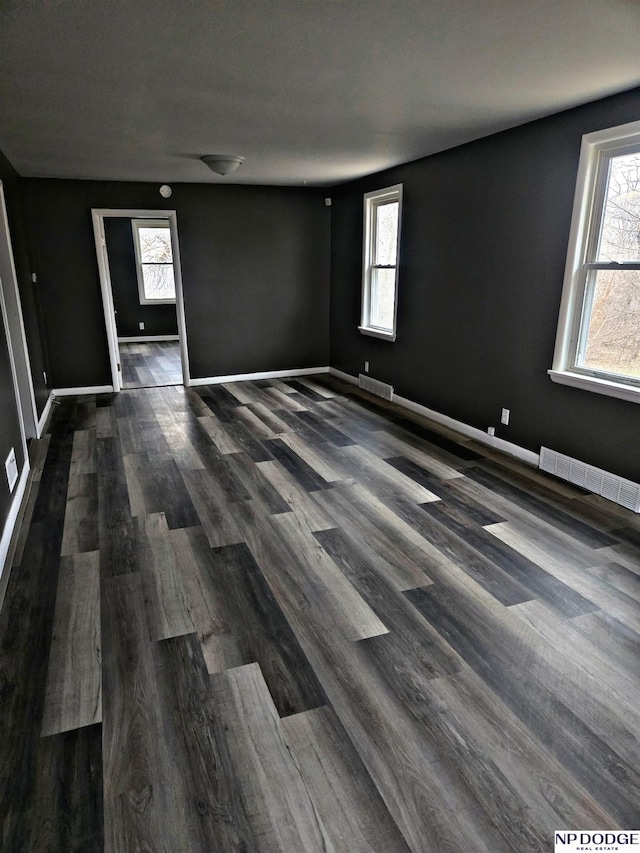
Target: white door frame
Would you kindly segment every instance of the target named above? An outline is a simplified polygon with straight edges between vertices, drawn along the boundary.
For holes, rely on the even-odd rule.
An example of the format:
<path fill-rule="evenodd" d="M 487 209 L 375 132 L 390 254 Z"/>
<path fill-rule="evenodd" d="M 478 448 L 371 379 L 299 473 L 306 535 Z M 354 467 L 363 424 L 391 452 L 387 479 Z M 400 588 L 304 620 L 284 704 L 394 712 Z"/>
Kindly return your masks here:
<path fill-rule="evenodd" d="M 3 298 L 7 340 L 10 352 L 21 419 L 21 427 L 27 439 L 40 437 L 31 367 L 12 247 L 2 181 L 0 179 L 0 286 Z"/>
<path fill-rule="evenodd" d="M 122 209 L 92 209 L 93 226 L 103 303 L 111 369 L 113 391 L 118 392 L 122 387 L 121 374 L 119 370 L 119 351 L 111 280 L 104 227 L 104 219 L 116 217 L 133 219 L 140 218 L 168 220 L 171 234 L 174 276 L 176 292 L 176 310 L 183 377 L 183 383 L 187 388 L 191 383 L 187 349 L 186 326 L 177 225 L 176 210 Z"/>

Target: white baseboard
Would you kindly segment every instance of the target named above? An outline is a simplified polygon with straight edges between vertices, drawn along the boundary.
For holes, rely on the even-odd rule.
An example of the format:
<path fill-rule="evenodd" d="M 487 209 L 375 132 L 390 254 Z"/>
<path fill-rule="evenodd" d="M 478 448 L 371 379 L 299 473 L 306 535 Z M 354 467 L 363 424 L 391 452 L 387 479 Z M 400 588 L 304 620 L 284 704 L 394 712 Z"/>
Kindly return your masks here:
<path fill-rule="evenodd" d="M 113 392 L 113 385 L 103 385 L 101 386 L 83 386 L 72 388 L 61 388 L 53 389 L 52 393 L 54 397 L 71 396 L 78 396 Z"/>
<path fill-rule="evenodd" d="M 491 436 L 482 430 L 438 412 L 394 393 L 392 402 L 406 409 L 424 417 L 497 450 L 538 468 L 540 458 L 538 454 L 506 440 L 495 436 Z M 351 384 L 358 385 L 358 379 L 334 368 L 330 368 L 330 374 Z"/>
<path fill-rule="evenodd" d="M 325 374 L 330 372 L 330 367 L 318 367 L 316 368 L 306 368 L 258 372 L 254 373 L 240 374 L 201 378 L 191 378 L 187 381 L 189 387 L 205 385 L 209 385 L 261 379 L 282 378 L 309 375 Z"/>
<path fill-rule="evenodd" d="M 155 336 L 151 335 L 147 336 L 138 336 L 118 337 L 118 343 L 154 342 L 167 341 L 179 341 L 179 336 L 177 335 L 161 335 Z"/>
<path fill-rule="evenodd" d="M 30 467 L 28 457 L 24 463 L 22 471 L 13 498 L 0 541 L 0 579 L 6 568 L 6 564 L 17 520 L 19 516 L 28 482 Z"/>
<path fill-rule="evenodd" d="M 335 368 L 331 367 L 329 371 L 331 375 L 344 381 L 354 385 L 358 386 L 358 378 L 351 375 L 343 372 Z"/>
<path fill-rule="evenodd" d="M 520 460 L 535 467 L 539 466 L 539 454 L 528 450 L 516 444 L 495 436 L 491 436 L 482 430 L 418 404 L 410 400 L 394 394 L 393 402 L 403 407 L 473 439 L 479 442 Z"/>
<path fill-rule="evenodd" d="M 42 413 L 38 421 L 36 429 L 37 433 L 36 437 L 41 439 L 47 424 L 51 411 L 53 400 L 53 392 L 50 393 Z"/>

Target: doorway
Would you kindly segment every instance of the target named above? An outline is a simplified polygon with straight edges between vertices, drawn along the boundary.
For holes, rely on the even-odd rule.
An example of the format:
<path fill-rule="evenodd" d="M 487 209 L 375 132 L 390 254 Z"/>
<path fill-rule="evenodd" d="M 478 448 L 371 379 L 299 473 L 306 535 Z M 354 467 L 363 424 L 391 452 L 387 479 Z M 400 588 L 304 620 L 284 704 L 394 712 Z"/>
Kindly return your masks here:
<path fill-rule="evenodd" d="M 93 209 L 92 213 L 114 390 L 182 384 L 189 386 L 189 375 L 176 211 L 104 209 Z"/>

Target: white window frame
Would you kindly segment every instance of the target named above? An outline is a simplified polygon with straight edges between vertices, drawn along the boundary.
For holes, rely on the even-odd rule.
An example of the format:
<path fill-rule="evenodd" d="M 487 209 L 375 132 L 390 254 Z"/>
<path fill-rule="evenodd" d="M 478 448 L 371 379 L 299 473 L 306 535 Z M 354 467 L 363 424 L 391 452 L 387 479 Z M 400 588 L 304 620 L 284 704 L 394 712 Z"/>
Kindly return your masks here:
<path fill-rule="evenodd" d="M 577 365 L 587 276 L 590 269 L 640 269 L 640 263 L 595 263 L 595 252 L 604 205 L 607 180 L 608 161 L 613 156 L 631 152 L 640 148 L 640 121 L 583 135 L 578 172 L 555 349 L 552 368 L 548 373 L 553 382 L 591 391 L 597 393 L 640 403 L 640 379 L 622 377 L 596 370 L 591 370 Z"/>
<path fill-rule="evenodd" d="M 358 328 L 361 333 L 389 341 L 396 341 L 398 296 L 398 273 L 400 258 L 400 247 L 402 212 L 403 184 L 399 184 L 380 190 L 364 194 L 363 272 L 361 323 Z M 376 265 L 372 262 L 375 243 L 375 227 L 376 219 L 375 214 L 377 207 L 393 201 L 398 201 L 398 219 L 396 265 Z M 394 309 L 393 326 L 391 330 L 378 327 L 371 323 L 371 301 L 372 273 L 373 269 L 395 269 L 394 294 Z"/>
<path fill-rule="evenodd" d="M 140 242 L 138 232 L 139 229 L 145 227 L 157 227 L 166 228 L 171 238 L 170 224 L 168 220 L 162 219 L 132 219 L 132 227 L 135 252 L 139 299 L 140 305 L 149 305 L 176 304 L 176 298 L 160 299 L 150 299 L 146 296 L 144 287 L 143 266 L 140 249 Z M 173 261 L 166 264 L 168 266 L 174 267 Z M 173 254 L 173 240 L 172 242 L 172 256 Z M 175 286 L 175 275 L 174 277 L 174 288 Z"/>

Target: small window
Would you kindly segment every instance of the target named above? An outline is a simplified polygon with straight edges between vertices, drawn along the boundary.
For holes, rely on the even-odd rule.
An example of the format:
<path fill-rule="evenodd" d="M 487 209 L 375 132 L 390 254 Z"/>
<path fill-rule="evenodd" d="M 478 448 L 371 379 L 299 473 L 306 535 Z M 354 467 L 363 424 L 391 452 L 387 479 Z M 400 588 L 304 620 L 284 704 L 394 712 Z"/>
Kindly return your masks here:
<path fill-rule="evenodd" d="M 549 372 L 554 381 L 640 402 L 640 121 L 632 124 L 584 136 L 583 142 L 553 370 Z"/>
<path fill-rule="evenodd" d="M 168 221 L 136 219 L 132 223 L 137 265 L 140 304 L 152 304 L 175 303 L 176 297 L 170 227 Z"/>
<path fill-rule="evenodd" d="M 402 184 L 364 195 L 364 229 L 362 313 L 360 329 L 362 333 L 390 340 L 396 339 L 397 293 L 402 195 Z"/>

